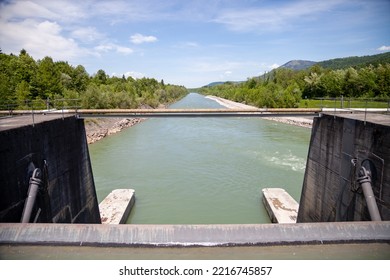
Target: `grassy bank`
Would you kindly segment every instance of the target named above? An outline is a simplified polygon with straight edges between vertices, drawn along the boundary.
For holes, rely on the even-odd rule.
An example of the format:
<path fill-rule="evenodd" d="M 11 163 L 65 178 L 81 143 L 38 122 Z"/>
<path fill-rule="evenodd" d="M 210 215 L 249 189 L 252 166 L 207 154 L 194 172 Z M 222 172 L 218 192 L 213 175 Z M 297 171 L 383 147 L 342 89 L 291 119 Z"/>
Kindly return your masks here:
<path fill-rule="evenodd" d="M 362 100 L 357 99 L 353 100 L 346 99 L 342 101 L 339 99 L 334 100 L 328 99 L 301 99 L 299 106 L 301 108 L 324 108 L 322 107 L 329 108 L 388 108 L 389 104 L 389 101 Z"/>

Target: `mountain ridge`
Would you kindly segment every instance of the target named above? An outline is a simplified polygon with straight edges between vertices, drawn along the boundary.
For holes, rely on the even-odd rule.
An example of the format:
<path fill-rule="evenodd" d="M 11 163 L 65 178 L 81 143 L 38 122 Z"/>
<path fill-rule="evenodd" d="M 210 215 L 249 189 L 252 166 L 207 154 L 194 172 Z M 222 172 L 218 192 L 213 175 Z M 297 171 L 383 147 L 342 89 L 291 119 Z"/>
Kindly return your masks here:
<path fill-rule="evenodd" d="M 303 70 L 312 66 L 315 64 L 319 63 L 318 62 L 307 60 L 291 60 L 281 66 L 277 67 L 280 68 L 285 68 L 295 70 Z"/>
<path fill-rule="evenodd" d="M 277 68 L 273 69 L 270 73 L 276 69 L 282 68 L 296 70 L 298 71 L 307 69 L 315 65 L 317 65 L 323 68 L 333 70 L 346 68 L 351 67 L 362 67 L 370 65 L 377 65 L 381 63 L 390 63 L 390 52 L 387 52 L 379 54 L 374 55 L 358 56 L 353 56 L 341 58 L 336 58 L 317 62 L 309 60 L 291 60 L 282 65 Z M 224 82 L 221 81 L 217 82 L 212 82 L 204 87 L 209 87 L 226 83 L 232 81 L 226 81 Z M 239 82 L 231 82 L 234 83 L 241 83 Z"/>

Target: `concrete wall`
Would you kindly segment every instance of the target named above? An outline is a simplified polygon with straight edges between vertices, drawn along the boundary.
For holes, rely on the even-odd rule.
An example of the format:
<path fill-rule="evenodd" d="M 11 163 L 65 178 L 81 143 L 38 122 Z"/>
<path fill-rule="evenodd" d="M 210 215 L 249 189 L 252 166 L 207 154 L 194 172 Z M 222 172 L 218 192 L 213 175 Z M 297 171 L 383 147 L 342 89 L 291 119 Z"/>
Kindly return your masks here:
<path fill-rule="evenodd" d="M 1 130 L 0 137 L 0 222 L 20 222 L 24 205 L 28 190 L 29 178 L 33 169 L 37 167 L 42 168 L 44 175 L 44 189 L 40 191 L 35 208 L 32 214 L 32 219 L 38 217 L 37 222 L 72 223 L 100 223 L 100 217 L 88 149 L 83 121 L 77 119 L 73 116 L 68 116 L 64 118 L 55 117 L 36 116 L 35 125 L 29 124 L 27 117 L 18 117 L 13 119 L 21 121 L 19 126 Z M 40 207 L 40 215 L 36 215 Z"/>
<path fill-rule="evenodd" d="M 297 222 L 322 222 L 345 221 L 369 221 L 370 217 L 360 185 L 356 182 L 357 174 L 364 159 L 369 159 L 376 168 L 373 189 L 382 220 L 390 220 L 390 126 L 389 117 L 368 116 L 366 123 L 361 117 L 324 115 L 315 119 L 313 124 L 311 140 L 299 209 Z"/>

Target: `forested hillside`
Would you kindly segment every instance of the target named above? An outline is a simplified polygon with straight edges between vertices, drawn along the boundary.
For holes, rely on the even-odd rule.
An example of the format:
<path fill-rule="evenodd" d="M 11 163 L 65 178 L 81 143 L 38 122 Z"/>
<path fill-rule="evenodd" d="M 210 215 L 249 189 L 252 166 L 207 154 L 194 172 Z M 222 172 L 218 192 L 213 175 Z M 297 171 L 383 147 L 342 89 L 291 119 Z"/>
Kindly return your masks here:
<path fill-rule="evenodd" d="M 162 79 L 159 83 L 156 79 L 148 78 L 137 79 L 111 76 L 106 74 L 104 70 L 100 70 L 95 74 L 91 76 L 86 72 L 85 68 L 81 65 L 75 67 L 64 61 L 55 61 L 50 57 L 46 57 L 41 60 L 36 61 L 23 49 L 18 56 L 0 53 L 0 106 L 4 107 L 8 104 L 17 104 L 18 108 L 27 107 L 26 100 L 35 101 L 36 106 L 42 106 L 49 97 L 50 100 L 59 99 L 81 99 L 79 104 L 83 108 L 136 108 L 142 106 L 156 107 L 160 104 L 166 104 L 177 100 L 185 95 L 187 91 L 184 87 L 180 86 L 165 84 Z"/>
<path fill-rule="evenodd" d="M 360 64 L 355 67 L 351 67 L 333 70 L 324 68 L 317 64 L 307 69 L 298 71 L 286 68 L 278 68 L 263 76 L 248 79 L 245 83 L 235 84 L 229 82 L 219 85 L 211 87 L 204 87 L 199 90 L 201 93 L 219 96 L 224 98 L 253 105 L 259 107 L 298 107 L 302 98 L 329 97 L 341 97 L 386 99 L 390 98 L 390 63 L 378 64 L 374 65 L 370 64 L 363 66 Z"/>
<path fill-rule="evenodd" d="M 386 53 L 368 56 L 364 56 L 358 57 L 356 56 L 343 58 L 339 58 L 323 61 L 316 63 L 320 66 L 324 68 L 335 70 L 336 69 L 342 69 L 350 67 L 358 68 L 363 67 L 369 66 L 370 65 L 377 66 L 380 64 L 384 65 L 382 64 L 390 63 L 390 52 Z"/>

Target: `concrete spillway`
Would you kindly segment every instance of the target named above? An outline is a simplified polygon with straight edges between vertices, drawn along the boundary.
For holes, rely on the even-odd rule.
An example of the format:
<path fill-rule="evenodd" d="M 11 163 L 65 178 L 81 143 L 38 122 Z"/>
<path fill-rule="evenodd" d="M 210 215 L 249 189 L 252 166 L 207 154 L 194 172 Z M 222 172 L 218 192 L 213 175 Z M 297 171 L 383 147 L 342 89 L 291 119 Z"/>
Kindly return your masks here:
<path fill-rule="evenodd" d="M 262 246 L 279 245 L 326 244 L 344 243 L 344 242 L 361 244 L 367 242 L 390 242 L 390 221 L 385 222 L 362 222 L 328 223 L 280 224 L 238 225 L 96 225 L 90 224 L 86 225 L 40 224 L 2 224 L 0 235 L 0 244 L 28 244 L 45 245 L 100 246 L 155 247 L 222 246 L 246 246 L 251 245 Z"/>

